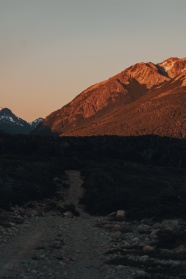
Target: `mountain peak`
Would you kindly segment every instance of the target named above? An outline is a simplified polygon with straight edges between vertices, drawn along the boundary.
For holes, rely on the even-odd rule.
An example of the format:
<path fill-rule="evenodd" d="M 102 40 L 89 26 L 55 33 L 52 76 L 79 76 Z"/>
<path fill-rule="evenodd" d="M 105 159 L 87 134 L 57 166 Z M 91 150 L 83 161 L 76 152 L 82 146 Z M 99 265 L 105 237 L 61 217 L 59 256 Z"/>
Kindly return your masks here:
<path fill-rule="evenodd" d="M 37 127 L 44 119 L 40 117 L 38 118 L 33 121 L 29 123 L 32 127 L 33 129 Z"/>
<path fill-rule="evenodd" d="M 16 134 L 20 133 L 21 134 L 27 134 L 33 130 L 42 120 L 41 118 L 40 118 L 36 120 L 32 122 L 34 123 L 29 123 L 26 121 L 18 117 L 14 114 L 12 112 L 9 108 L 2 108 L 1 106 L 0 113 L 0 130 L 1 130 L 7 133 Z"/>
<path fill-rule="evenodd" d="M 180 74 L 186 70 L 186 58 L 182 58 L 172 57 L 158 64 L 161 67 L 166 71 L 170 78 L 173 78 L 179 74 Z"/>
<path fill-rule="evenodd" d="M 137 63 L 134 65 L 133 65 L 127 69 L 127 74 L 128 74 L 133 78 L 134 78 L 141 84 L 145 84 L 148 89 L 149 89 L 155 85 L 161 84 L 162 83 L 167 80 L 168 80 L 167 76 L 160 72 L 158 66 L 151 62 L 146 63 L 142 62 L 141 63 Z"/>
<path fill-rule="evenodd" d="M 11 110 L 7 108 L 3 108 L 1 107 L 0 111 L 1 115 L 4 114 L 8 115 L 12 115 L 13 114 Z"/>
<path fill-rule="evenodd" d="M 35 132 L 48 133 L 49 131 L 63 135 L 73 136 L 106 135 L 136 135 L 153 134 L 180 137 L 186 136 L 185 127 L 185 110 L 186 100 L 185 89 L 186 83 L 185 78 L 186 62 L 186 58 L 172 57 L 158 64 L 150 62 L 146 63 L 142 62 L 133 65 L 116 75 L 106 80 L 91 86 L 82 92 L 69 103 L 60 109 L 46 117 Z"/>

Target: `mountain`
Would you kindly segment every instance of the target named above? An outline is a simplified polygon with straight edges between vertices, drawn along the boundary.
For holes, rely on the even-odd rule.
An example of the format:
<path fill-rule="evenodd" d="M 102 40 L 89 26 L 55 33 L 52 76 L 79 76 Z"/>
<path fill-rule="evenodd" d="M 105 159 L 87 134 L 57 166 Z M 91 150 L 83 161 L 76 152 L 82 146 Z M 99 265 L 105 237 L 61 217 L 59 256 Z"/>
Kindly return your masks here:
<path fill-rule="evenodd" d="M 90 87 L 81 93 L 73 100 L 68 104 L 47 116 L 41 124 L 35 130 L 36 133 L 46 133 L 51 132 L 56 133 L 62 136 L 66 135 L 70 136 L 103 135 L 133 135 L 156 134 L 163 136 L 182 137 L 186 137 L 186 114 L 185 110 L 186 104 L 186 58 L 180 59 L 181 58 L 172 57 L 158 64 L 148 63 L 137 63 L 105 81 L 101 82 Z"/>
<path fill-rule="evenodd" d="M 33 130 L 34 129 L 35 129 L 44 119 L 40 117 L 41 118 L 38 118 L 35 120 L 31 122 L 30 123 L 30 124 Z"/>
<path fill-rule="evenodd" d="M 39 118 L 34 121 L 30 123 L 29 123 L 13 114 L 11 110 L 7 108 L 2 108 L 0 111 L 0 130 L 7 133 L 16 134 L 26 134 L 30 133 L 33 129 L 37 127 L 37 125 L 44 119 L 40 118 Z"/>

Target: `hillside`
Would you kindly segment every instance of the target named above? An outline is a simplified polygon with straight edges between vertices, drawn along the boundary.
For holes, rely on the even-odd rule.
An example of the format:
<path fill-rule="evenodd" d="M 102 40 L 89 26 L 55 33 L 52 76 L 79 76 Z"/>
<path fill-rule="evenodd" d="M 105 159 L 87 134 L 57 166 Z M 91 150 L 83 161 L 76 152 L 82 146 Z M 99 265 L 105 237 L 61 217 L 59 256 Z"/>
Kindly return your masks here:
<path fill-rule="evenodd" d="M 147 63 L 138 63 L 130 67 L 113 77 L 90 87 L 81 93 L 71 102 L 60 109 L 50 114 L 38 127 L 35 131 L 37 133 L 47 133 L 49 132 L 56 133 L 62 136 L 65 135 L 81 136 L 90 135 L 137 135 L 154 134 L 164 136 L 181 137 L 185 137 L 185 121 L 186 117 L 185 113 L 186 93 L 186 75 L 186 59 L 170 58 L 159 64 Z"/>

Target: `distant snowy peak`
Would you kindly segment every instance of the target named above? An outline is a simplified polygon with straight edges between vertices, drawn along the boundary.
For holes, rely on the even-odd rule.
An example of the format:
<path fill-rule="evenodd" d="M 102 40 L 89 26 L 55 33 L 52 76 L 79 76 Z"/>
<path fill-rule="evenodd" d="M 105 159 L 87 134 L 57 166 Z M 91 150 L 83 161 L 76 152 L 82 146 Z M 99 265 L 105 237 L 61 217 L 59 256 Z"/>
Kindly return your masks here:
<path fill-rule="evenodd" d="M 36 128 L 44 119 L 40 117 L 41 118 L 38 118 L 35 120 L 31 122 L 30 121 L 30 125 L 34 128 Z"/>
<path fill-rule="evenodd" d="M 17 126 L 21 126 L 28 125 L 28 123 L 24 120 L 20 118 L 13 114 L 11 110 L 7 108 L 1 108 L 0 113 L 0 122 L 9 123 L 14 126 L 19 125 Z"/>
<path fill-rule="evenodd" d="M 40 118 L 39 118 L 30 123 L 18 117 L 14 114 L 13 114 L 11 110 L 7 108 L 2 108 L 1 106 L 0 111 L 0 130 L 1 130 L 8 133 L 15 134 L 26 134 L 30 133 L 33 129 L 37 127 L 37 125 L 44 119 Z"/>

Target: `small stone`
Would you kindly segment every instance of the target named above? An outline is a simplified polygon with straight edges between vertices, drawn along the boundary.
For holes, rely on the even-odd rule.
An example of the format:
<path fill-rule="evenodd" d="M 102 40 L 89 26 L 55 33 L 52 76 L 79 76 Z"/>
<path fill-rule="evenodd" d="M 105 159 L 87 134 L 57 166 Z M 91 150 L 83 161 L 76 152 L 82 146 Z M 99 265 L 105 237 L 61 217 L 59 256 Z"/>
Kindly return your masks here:
<path fill-rule="evenodd" d="M 150 228 L 150 226 L 144 224 L 140 224 L 137 228 L 138 232 L 141 233 L 145 233 L 149 232 Z"/>
<path fill-rule="evenodd" d="M 124 266 L 123 265 L 119 265 L 115 268 L 119 270 L 120 270 L 124 268 Z"/>
<path fill-rule="evenodd" d="M 150 235 L 151 235 L 152 238 L 157 238 L 157 235 L 160 230 L 161 229 L 156 229 L 152 231 Z"/>
<path fill-rule="evenodd" d="M 154 247 L 149 245 L 145 245 L 143 248 L 143 251 L 146 252 L 150 252 L 154 251 Z"/>
<path fill-rule="evenodd" d="M 142 262 L 148 261 L 149 257 L 148 255 L 145 255 L 140 257 L 140 261 L 144 261 Z"/>
<path fill-rule="evenodd" d="M 142 270 L 139 270 L 135 272 L 135 275 L 139 276 L 143 276 L 147 273 L 146 272 Z"/>
<path fill-rule="evenodd" d="M 73 213 L 70 211 L 66 211 L 68 212 L 63 213 L 64 217 L 67 218 L 73 218 Z"/>
<path fill-rule="evenodd" d="M 123 210 L 117 210 L 116 215 L 117 218 L 125 218 L 126 214 L 127 213 Z"/>
<path fill-rule="evenodd" d="M 140 241 L 139 238 L 135 237 L 136 238 L 132 239 L 132 242 L 138 243 Z"/>

